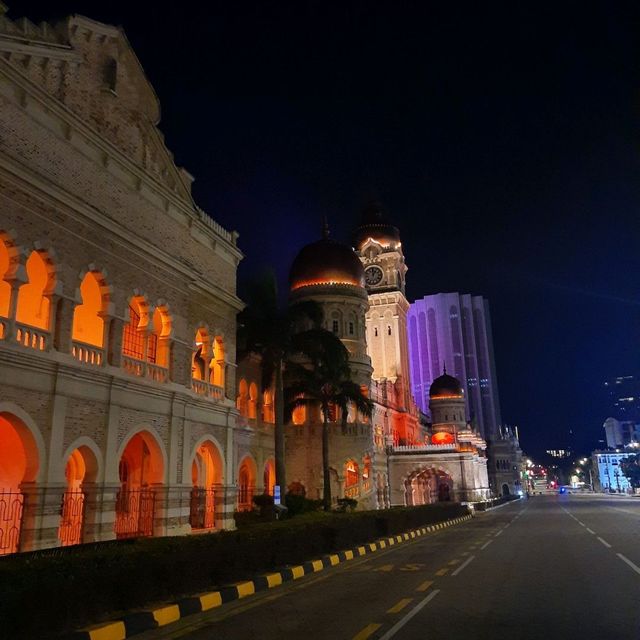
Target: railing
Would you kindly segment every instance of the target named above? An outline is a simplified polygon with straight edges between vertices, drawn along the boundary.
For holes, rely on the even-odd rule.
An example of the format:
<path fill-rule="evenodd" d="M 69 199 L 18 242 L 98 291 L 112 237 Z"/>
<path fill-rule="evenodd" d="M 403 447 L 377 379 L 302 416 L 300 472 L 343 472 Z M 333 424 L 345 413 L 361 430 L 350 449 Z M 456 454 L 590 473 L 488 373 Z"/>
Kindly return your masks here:
<path fill-rule="evenodd" d="M 233 234 L 225 229 L 204 211 L 200 207 L 196 207 L 199 219 L 207 226 L 228 241 L 235 244 L 233 237 Z"/>
<path fill-rule="evenodd" d="M 146 377 L 156 382 L 162 383 L 166 383 L 168 380 L 168 369 L 157 364 L 147 363 L 146 372 Z"/>
<path fill-rule="evenodd" d="M 72 354 L 75 359 L 82 363 L 98 366 L 102 366 L 104 359 L 104 351 L 102 348 L 90 345 L 74 340 L 72 343 Z"/>
<path fill-rule="evenodd" d="M 370 479 L 363 479 L 362 484 L 363 493 L 364 492 L 368 492 L 371 488 L 371 483 Z"/>
<path fill-rule="evenodd" d="M 81 491 L 69 491 L 64 493 L 61 506 L 61 518 L 58 536 L 62 546 L 68 546 L 82 543 L 84 518 L 85 500 L 85 494 Z"/>
<path fill-rule="evenodd" d="M 41 329 L 36 328 L 16 322 L 15 326 L 16 342 L 27 348 L 43 351 L 48 347 L 50 336 L 49 332 Z"/>
<path fill-rule="evenodd" d="M 21 493 L 0 490 L 0 556 L 17 552 L 19 549 L 20 535 L 24 505 L 24 495 Z"/>
<path fill-rule="evenodd" d="M 122 363 L 123 369 L 130 374 L 139 377 L 143 377 L 158 383 L 166 383 L 169 378 L 169 373 L 168 368 L 159 365 L 134 358 L 130 356 L 122 355 Z"/>
<path fill-rule="evenodd" d="M 208 383 L 208 382 L 192 378 L 192 390 L 198 394 L 205 396 L 217 401 L 222 401 L 224 397 L 224 388 L 219 386 Z"/>
<path fill-rule="evenodd" d="M 149 536 L 153 536 L 153 530 L 155 511 L 155 492 L 149 489 L 122 489 L 118 491 L 116 502 L 116 512 L 115 531 L 117 539 Z"/>
<path fill-rule="evenodd" d="M 399 453 L 408 452 L 412 453 L 429 452 L 434 452 L 457 451 L 457 444 L 417 444 L 415 445 L 401 445 L 393 446 L 392 451 L 394 453 Z"/>
<path fill-rule="evenodd" d="M 212 529 L 215 525 L 215 500 L 216 496 L 215 489 L 209 488 L 194 487 L 191 492 L 190 511 L 190 524 L 193 529 Z"/>
<path fill-rule="evenodd" d="M 360 488 L 356 485 L 352 486 L 344 489 L 344 494 L 345 498 L 355 498 L 359 497 L 360 493 Z"/>
<path fill-rule="evenodd" d="M 238 492 L 238 511 L 248 511 L 253 509 L 253 497 L 255 493 L 255 486 L 249 485 L 240 485 Z"/>

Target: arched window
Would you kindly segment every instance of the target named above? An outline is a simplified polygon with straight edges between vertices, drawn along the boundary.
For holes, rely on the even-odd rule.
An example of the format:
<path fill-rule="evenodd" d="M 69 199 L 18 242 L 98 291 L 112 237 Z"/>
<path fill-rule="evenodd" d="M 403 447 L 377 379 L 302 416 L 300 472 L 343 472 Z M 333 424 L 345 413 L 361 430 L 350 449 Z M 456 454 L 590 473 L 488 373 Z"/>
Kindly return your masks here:
<path fill-rule="evenodd" d="M 0 233 L 0 316 L 5 317 L 9 317 L 12 291 L 11 283 L 5 279 L 10 275 L 11 267 L 11 258 L 7 244 Z M 0 332 L 0 338 L 4 337 Z"/>
<path fill-rule="evenodd" d="M 335 403 L 331 402 L 328 405 L 328 421 L 331 422 L 336 422 L 338 417 L 338 409 Z"/>
<path fill-rule="evenodd" d="M 224 377 L 225 371 L 225 353 L 223 340 L 220 336 L 216 336 L 213 341 L 213 356 L 210 363 L 210 383 L 223 388 L 225 381 Z"/>
<path fill-rule="evenodd" d="M 50 301 L 48 295 L 53 291 L 55 280 L 50 262 L 44 254 L 38 251 L 32 251 L 26 263 L 28 282 L 20 287 L 18 294 L 16 314 L 17 322 L 48 331 L 50 327 Z"/>
<path fill-rule="evenodd" d="M 74 311 L 72 329 L 72 337 L 74 341 L 102 348 L 104 344 L 104 321 L 102 316 L 107 300 L 103 292 L 103 285 L 99 274 L 95 272 L 88 272 L 84 277 L 80 286 L 80 291 L 82 303 L 76 306 Z"/>
<path fill-rule="evenodd" d="M 222 472 L 223 466 L 222 457 L 216 445 L 210 441 L 205 441 L 196 451 L 192 464 L 192 486 L 190 512 L 190 524 L 193 529 L 210 529 L 215 526 L 216 496 L 217 486 L 222 484 Z"/>
<path fill-rule="evenodd" d="M 265 464 L 263 476 L 263 485 L 264 493 L 272 496 L 275 484 L 275 465 L 273 460 L 268 460 Z"/>
<path fill-rule="evenodd" d="M 376 327 L 374 327 L 374 336 L 377 337 L 378 337 L 378 328 Z"/>
<path fill-rule="evenodd" d="M 262 420 L 266 423 L 275 424 L 275 411 L 273 397 L 273 391 L 270 389 L 266 389 L 263 393 Z"/>
<path fill-rule="evenodd" d="M 307 412 L 305 406 L 299 406 L 294 408 L 292 412 L 292 421 L 294 425 L 300 425 L 304 424 L 307 418 Z"/>
<path fill-rule="evenodd" d="M 247 455 L 240 464 L 238 474 L 238 511 L 245 511 L 253 509 L 253 497 L 255 489 L 256 471 L 255 462 Z"/>
<path fill-rule="evenodd" d="M 371 485 L 370 486 L 370 481 L 372 472 L 371 465 L 371 459 L 369 455 L 365 455 L 363 461 L 363 469 L 362 473 L 363 487 L 365 491 L 369 489 Z"/>
<path fill-rule="evenodd" d="M 248 418 L 253 419 L 257 419 L 257 405 L 258 393 L 257 386 L 255 382 L 251 382 L 249 386 Z"/>
<path fill-rule="evenodd" d="M 350 459 L 345 465 L 345 488 L 349 488 L 358 484 L 358 466 L 356 462 Z"/>
<path fill-rule="evenodd" d="M 153 313 L 152 328 L 148 338 L 147 353 L 147 361 L 162 367 L 168 368 L 170 347 L 169 339 L 172 325 L 171 318 L 166 307 L 157 307 Z"/>
<path fill-rule="evenodd" d="M 391 336 L 392 334 L 391 326 L 389 325 L 388 324 L 387 331 L 388 335 Z"/>
<path fill-rule="evenodd" d="M 148 309 L 142 298 L 138 297 L 134 297 L 130 302 L 129 307 L 129 318 L 123 329 L 122 354 L 140 361 L 145 360 L 146 338 L 146 331 L 148 323 Z"/>
<path fill-rule="evenodd" d="M 207 331 L 203 328 L 199 328 L 196 333 L 195 340 L 195 345 L 192 360 L 192 378 L 196 380 L 205 381 L 206 379 L 206 360 L 208 355 L 209 339 Z"/>
<path fill-rule="evenodd" d="M 242 416 L 248 417 L 248 409 L 249 391 L 248 384 L 244 378 L 239 381 L 237 403 L 236 401 L 237 408 Z"/>

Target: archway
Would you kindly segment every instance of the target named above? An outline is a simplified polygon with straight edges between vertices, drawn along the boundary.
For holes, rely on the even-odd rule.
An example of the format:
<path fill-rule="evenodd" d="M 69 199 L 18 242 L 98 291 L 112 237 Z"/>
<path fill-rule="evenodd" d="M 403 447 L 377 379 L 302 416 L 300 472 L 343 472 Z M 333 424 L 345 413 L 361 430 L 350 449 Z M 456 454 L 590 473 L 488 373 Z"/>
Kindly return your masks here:
<path fill-rule="evenodd" d="M 58 537 L 62 546 L 67 546 L 82 543 L 85 521 L 86 497 L 84 487 L 85 483 L 95 482 L 96 478 L 98 465 L 94 453 L 86 446 L 80 446 L 72 451 L 67 460 L 65 470 L 66 490 L 63 496 L 61 516 L 58 533 Z"/>
<path fill-rule="evenodd" d="M 263 488 L 265 494 L 273 496 L 274 489 L 275 483 L 275 463 L 273 459 L 269 459 L 265 464 L 264 468 L 263 479 Z"/>
<path fill-rule="evenodd" d="M 192 379 L 200 381 L 206 381 L 206 371 L 207 369 L 206 360 L 208 352 L 209 338 L 207 331 L 202 327 L 197 330 L 195 338 L 195 346 L 192 359 Z"/>
<path fill-rule="evenodd" d="M 22 285 L 18 292 L 16 315 L 16 321 L 22 324 L 48 331 L 50 327 L 50 301 L 48 296 L 53 290 L 55 283 L 55 278 L 51 264 L 46 254 L 36 251 L 32 251 L 26 263 L 26 270 L 28 278 L 28 282 Z"/>
<path fill-rule="evenodd" d="M 38 449 L 35 440 L 28 427 L 15 415 L 8 413 L 0 413 L 0 556 L 16 552 L 20 549 L 20 539 L 24 502 L 24 497 L 21 491 L 22 483 L 35 481 L 39 465 Z"/>
<path fill-rule="evenodd" d="M 247 511 L 253 509 L 253 497 L 255 489 L 256 475 L 256 464 L 250 456 L 245 456 L 239 467 L 238 474 L 238 511 Z"/>
<path fill-rule="evenodd" d="M 116 501 L 116 514 L 115 531 L 118 538 L 149 536 L 153 535 L 155 508 L 155 493 L 153 486 L 163 483 L 164 467 L 162 451 L 157 441 L 149 431 L 142 431 L 135 434 L 128 442 L 122 453 L 119 464 L 119 474 L 121 486 Z"/>
<path fill-rule="evenodd" d="M 220 336 L 216 336 L 213 341 L 213 355 L 210 364 L 210 383 L 219 387 L 224 387 L 225 381 L 224 375 L 225 373 L 225 353 L 223 340 Z"/>
<path fill-rule="evenodd" d="M 240 413 L 244 417 L 248 417 L 248 404 L 249 394 L 248 385 L 245 379 L 243 378 L 239 381 L 238 395 L 236 405 Z"/>
<path fill-rule="evenodd" d="M 344 475 L 345 479 L 344 484 L 344 497 L 355 498 L 359 496 L 359 465 L 353 460 L 349 460 L 345 463 L 344 470 Z"/>
<path fill-rule="evenodd" d="M 191 471 L 192 475 L 192 486 L 190 510 L 190 522 L 192 529 L 210 529 L 215 527 L 216 499 L 223 496 L 216 496 L 216 491 L 222 483 L 223 473 L 223 459 L 217 446 L 210 440 L 206 440 L 197 447 L 193 458 Z"/>
<path fill-rule="evenodd" d="M 257 409 L 258 393 L 257 386 L 255 382 L 251 382 L 249 386 L 248 416 L 251 419 L 257 419 Z"/>
<path fill-rule="evenodd" d="M 170 338 L 172 327 L 172 320 L 166 306 L 160 306 L 155 309 L 152 319 L 151 333 L 149 333 L 147 351 L 147 360 L 150 364 L 163 369 L 168 369 L 170 356 Z"/>
<path fill-rule="evenodd" d="M 510 489 L 508 485 L 509 484 L 504 483 L 502 486 L 502 496 L 505 497 L 509 496 L 510 494 Z"/>
<path fill-rule="evenodd" d="M 74 341 L 101 348 L 104 346 L 104 321 L 102 317 L 106 301 L 103 295 L 102 286 L 99 273 L 89 271 L 84 277 L 80 286 L 80 291 L 82 303 L 76 306 L 74 310 L 72 329 L 72 337 Z"/>

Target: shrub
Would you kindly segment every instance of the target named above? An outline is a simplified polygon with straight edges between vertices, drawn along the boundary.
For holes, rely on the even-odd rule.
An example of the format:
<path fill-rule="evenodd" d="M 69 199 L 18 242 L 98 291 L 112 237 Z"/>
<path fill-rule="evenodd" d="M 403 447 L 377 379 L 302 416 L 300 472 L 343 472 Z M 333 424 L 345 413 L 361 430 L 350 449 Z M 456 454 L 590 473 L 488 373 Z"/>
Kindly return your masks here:
<path fill-rule="evenodd" d="M 0 627 L 7 638 L 50 638 L 69 630 L 115 617 L 121 612 L 152 603 L 172 600 L 190 594 L 208 590 L 286 565 L 296 564 L 360 544 L 382 536 L 400 533 L 409 529 L 451 519 L 468 513 L 467 508 L 456 503 L 441 503 L 432 505 L 350 513 L 310 513 L 294 519 L 258 524 L 246 529 L 198 535 L 118 541 L 56 550 L 54 554 L 32 553 L 0 558 Z M 37 605 L 37 615 L 29 614 Z"/>
<path fill-rule="evenodd" d="M 358 500 L 351 498 L 340 498 L 337 500 L 338 506 L 338 512 L 345 512 L 349 511 L 352 512 L 356 510 Z"/>
<path fill-rule="evenodd" d="M 312 500 L 297 494 L 287 493 L 285 497 L 285 505 L 288 510 L 288 516 L 293 517 L 299 514 L 312 512 L 321 509 L 323 504 L 322 500 Z"/>

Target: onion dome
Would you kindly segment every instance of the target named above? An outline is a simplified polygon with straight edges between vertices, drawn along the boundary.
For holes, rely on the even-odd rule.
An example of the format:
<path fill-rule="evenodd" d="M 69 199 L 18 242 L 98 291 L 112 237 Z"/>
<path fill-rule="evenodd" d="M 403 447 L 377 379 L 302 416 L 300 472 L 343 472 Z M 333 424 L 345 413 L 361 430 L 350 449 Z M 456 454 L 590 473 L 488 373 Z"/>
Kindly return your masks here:
<path fill-rule="evenodd" d="M 445 367 L 443 375 L 442 375 L 435 379 L 431 385 L 429 394 L 431 398 L 447 397 L 456 396 L 462 397 L 464 392 L 463 391 L 460 381 L 456 378 L 447 374 Z"/>
<path fill-rule="evenodd" d="M 289 281 L 291 291 L 307 286 L 320 285 L 349 285 L 359 287 L 365 287 L 364 270 L 361 262 L 351 247 L 328 238 L 328 230 L 325 224 L 322 239 L 307 245 L 303 247 L 294 260 L 290 270 Z"/>
<path fill-rule="evenodd" d="M 363 212 L 361 222 L 354 232 L 353 239 L 353 244 L 356 250 L 360 250 L 367 240 L 371 239 L 385 247 L 395 247 L 400 244 L 400 234 L 398 229 L 386 219 L 384 210 L 381 204 L 375 202 L 368 205 Z"/>

